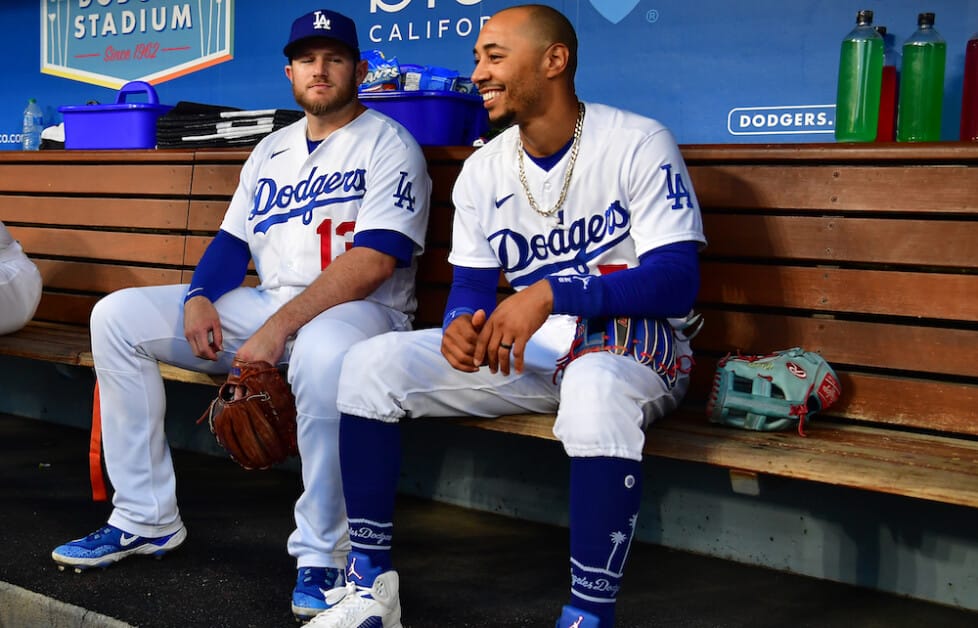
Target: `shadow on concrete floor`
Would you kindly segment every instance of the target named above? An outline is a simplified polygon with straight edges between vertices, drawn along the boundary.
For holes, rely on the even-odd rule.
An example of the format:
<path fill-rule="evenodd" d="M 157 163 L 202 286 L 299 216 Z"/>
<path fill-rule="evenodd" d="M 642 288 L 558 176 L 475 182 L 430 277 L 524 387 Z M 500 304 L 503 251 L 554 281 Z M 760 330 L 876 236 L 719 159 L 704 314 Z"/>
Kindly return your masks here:
<path fill-rule="evenodd" d="M 78 574 L 58 571 L 49 555 L 54 546 L 93 531 L 107 519 L 109 504 L 91 502 L 87 468 L 88 432 L 75 428 L 0 414 L 0 508 L 3 536 L 0 551 L 0 580 L 143 628 L 195 627 L 295 627 L 288 607 L 296 570 L 284 547 L 292 526 L 292 504 L 300 492 L 299 476 L 291 471 L 246 472 L 228 460 L 198 453 L 174 452 L 182 517 L 190 533 L 184 546 L 162 560 L 135 557 L 108 569 Z M 567 530 L 407 497 L 399 499 L 396 520 L 394 560 L 400 574 L 405 628 L 551 627 L 568 593 Z M 945 628 L 978 626 L 978 614 L 887 594 L 638 543 L 633 548 L 619 601 L 619 627 L 812 627 L 827 628 L 939 626 Z"/>

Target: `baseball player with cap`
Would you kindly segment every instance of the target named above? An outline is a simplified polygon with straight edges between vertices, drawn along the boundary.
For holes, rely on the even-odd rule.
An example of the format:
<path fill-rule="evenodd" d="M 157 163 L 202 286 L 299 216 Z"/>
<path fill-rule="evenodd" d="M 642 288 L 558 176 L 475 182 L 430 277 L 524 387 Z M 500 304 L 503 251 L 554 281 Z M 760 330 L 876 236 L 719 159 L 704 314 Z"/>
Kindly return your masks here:
<path fill-rule="evenodd" d="M 699 284 L 698 251 L 705 243 L 700 212 L 681 153 L 668 129 L 654 120 L 600 104 L 579 101 L 574 86 L 578 39 L 570 22 L 554 9 L 540 4 L 506 8 L 489 19 L 476 40 L 474 80 L 493 123 L 509 127 L 466 160 L 453 191 L 455 213 L 450 261 L 455 271 L 443 328 L 385 335 L 361 343 L 346 355 L 340 382 L 340 452 L 352 547 L 347 566 L 347 586 L 329 597 L 340 601 L 313 619 L 309 626 L 337 628 L 400 627 L 399 579 L 391 560 L 394 503 L 400 456 L 399 421 L 420 416 L 499 415 L 557 412 L 554 432 L 570 458 L 570 596 L 555 622 L 558 628 L 607 628 L 614 625 L 616 599 L 639 512 L 645 430 L 653 421 L 676 408 L 687 388 L 690 350 L 686 329 Z M 560 359 L 573 351 L 578 318 L 619 317 L 662 320 L 677 366 L 664 373 L 633 357 L 599 349 L 568 361 Z M 496 305 L 496 289 L 501 271 L 516 292 Z M 384 369 L 375 368 L 377 355 L 384 355 Z"/>
<path fill-rule="evenodd" d="M 288 380 L 296 397 L 299 448 L 304 489 L 295 506 L 295 528 L 287 545 L 298 566 L 291 608 L 300 621 L 326 608 L 322 592 L 340 581 L 349 546 L 337 451 L 339 419 L 336 403 L 339 370 L 346 351 L 357 342 L 384 332 L 409 329 L 415 305 L 414 276 L 425 233 L 431 184 L 422 151 L 409 132 L 393 120 L 361 105 L 356 92 L 368 69 L 360 57 L 356 28 L 350 17 L 322 8 L 295 19 L 284 52 L 289 61 L 284 70 L 305 118 L 262 139 L 244 164 L 238 185 L 219 230 L 202 257 L 189 285 L 134 288 L 111 293 L 97 304 L 91 318 L 93 353 L 100 391 L 106 467 L 114 488 L 113 509 L 106 525 L 90 535 L 55 548 L 54 561 L 77 570 L 105 566 L 132 555 L 161 555 L 178 547 L 188 535 L 176 504 L 174 471 L 164 431 L 164 392 L 157 361 L 211 373 L 226 372 L 235 354 L 245 360 L 288 365 Z M 250 259 L 261 283 L 255 288 L 241 286 Z"/>
<path fill-rule="evenodd" d="M 40 301 L 42 289 L 42 278 L 36 265 L 25 255 L 21 246 L 7 230 L 4 224 L 0 221 L 0 334 L 11 333 L 20 329 L 32 318 Z"/>

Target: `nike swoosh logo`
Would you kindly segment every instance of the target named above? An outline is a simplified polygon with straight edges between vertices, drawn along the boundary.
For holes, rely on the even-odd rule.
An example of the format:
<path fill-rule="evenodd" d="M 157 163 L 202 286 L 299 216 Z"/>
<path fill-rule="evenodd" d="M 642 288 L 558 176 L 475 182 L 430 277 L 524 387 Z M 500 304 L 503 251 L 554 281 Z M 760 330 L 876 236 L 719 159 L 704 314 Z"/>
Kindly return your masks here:
<path fill-rule="evenodd" d="M 120 537 L 120 545 L 124 547 L 128 546 L 138 539 L 138 535 L 127 536 L 124 532 Z"/>
<path fill-rule="evenodd" d="M 270 159 L 273 159 L 277 156 L 291 149 L 287 148 L 274 152 L 270 155 Z"/>
<path fill-rule="evenodd" d="M 499 208 L 515 194 L 510 194 L 495 201 L 495 205 L 497 209 Z"/>

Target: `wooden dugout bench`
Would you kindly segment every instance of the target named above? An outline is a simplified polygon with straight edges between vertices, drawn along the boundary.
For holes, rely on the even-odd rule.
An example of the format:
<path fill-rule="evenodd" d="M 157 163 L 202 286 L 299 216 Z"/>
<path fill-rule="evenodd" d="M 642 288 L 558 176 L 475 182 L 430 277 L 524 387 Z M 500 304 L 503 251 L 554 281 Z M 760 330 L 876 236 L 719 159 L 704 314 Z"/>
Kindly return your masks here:
<path fill-rule="evenodd" d="M 697 362 L 686 406 L 649 429 L 645 453 L 728 468 L 735 479 L 767 474 L 974 507 L 978 501 L 978 144 L 943 143 L 913 145 L 727 145 L 682 147 L 703 212 L 708 245 L 702 255 L 702 286 L 697 307 L 706 323 L 694 342 Z M 90 309 L 101 295 L 123 287 L 188 281 L 207 242 L 218 226 L 248 151 L 201 150 L 193 151 L 66 151 L 0 153 L 0 217 L 42 270 L 46 289 L 34 321 L 18 333 L 0 337 L 0 354 L 73 365 L 92 366 L 87 326 Z M 729 352 L 764 353 L 795 346 L 819 352 L 832 364 L 842 381 L 842 399 L 826 413 L 816 416 L 802 437 L 795 432 L 757 433 L 711 425 L 703 411 L 717 361 Z M 451 188 L 462 161 L 473 150 L 466 147 L 430 147 L 425 149 L 434 186 L 428 246 L 419 269 L 417 326 L 439 326 L 452 274 L 446 260 L 451 230 Z M 521 415 L 485 420 L 460 417 L 460 421 L 482 428 L 551 439 L 552 416 Z M 214 383 L 210 377 L 163 365 L 164 378 L 187 382 Z"/>

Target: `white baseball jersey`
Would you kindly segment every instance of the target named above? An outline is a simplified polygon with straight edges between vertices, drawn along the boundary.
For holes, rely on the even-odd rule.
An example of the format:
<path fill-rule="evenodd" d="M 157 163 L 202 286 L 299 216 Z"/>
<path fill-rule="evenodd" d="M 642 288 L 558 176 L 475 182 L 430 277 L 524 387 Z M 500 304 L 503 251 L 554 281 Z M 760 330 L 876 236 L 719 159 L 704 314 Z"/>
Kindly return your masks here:
<path fill-rule="evenodd" d="M 657 247 L 682 241 L 705 242 L 700 214 L 684 160 L 670 131 L 657 121 L 605 105 L 587 103 L 579 151 L 564 205 L 552 218 L 539 215 L 530 205 L 520 180 L 517 156 L 519 138 L 517 126 L 511 127 L 467 159 L 452 194 L 456 210 L 450 261 L 453 265 L 480 268 L 501 267 L 509 282 L 517 291 L 551 274 L 599 274 L 637 266 L 641 255 Z M 553 207 L 559 198 L 571 154 L 569 150 L 549 173 L 524 157 L 527 187 L 543 211 Z"/>
<path fill-rule="evenodd" d="M 565 203 L 558 216 L 542 217 L 531 208 L 519 177 L 517 127 L 510 128 L 468 158 L 454 187 L 455 216 L 451 264 L 477 268 L 500 268 L 517 291 L 550 274 L 599 274 L 638 265 L 641 254 L 661 246 L 682 241 L 704 242 L 702 222 L 685 164 L 671 133 L 657 121 L 602 105 L 588 103 L 576 162 Z M 352 348 L 345 361 L 339 389 L 338 406 L 343 412 L 390 422 L 406 417 L 471 415 L 492 416 L 530 412 L 558 412 L 554 432 L 570 457 L 602 456 L 641 460 L 645 428 L 654 420 L 677 408 L 688 386 L 688 374 L 682 372 L 673 387 L 640 362 L 608 352 L 591 352 L 570 363 L 559 380 L 553 377 L 557 361 L 566 354 L 574 337 L 575 317 L 554 314 L 531 337 L 524 352 L 524 372 L 503 375 L 484 368 L 473 374 L 454 370 L 440 354 L 441 330 L 424 330 L 369 339 Z M 569 150 L 549 173 L 524 158 L 525 175 L 531 193 L 544 211 L 557 203 L 571 156 Z M 692 352 L 685 334 L 676 334 L 676 355 L 687 356 Z M 387 356 L 387 367 L 381 372 L 375 367 L 378 353 Z M 614 395 L 595 395 L 612 387 L 620 392 Z"/>
<path fill-rule="evenodd" d="M 269 290 L 284 287 L 304 287 L 310 284 L 333 259 L 352 247 L 355 234 L 371 230 L 397 231 L 415 242 L 415 257 L 422 252 L 427 221 L 426 205 L 431 186 L 424 157 L 411 134 L 384 115 L 368 108 L 355 120 L 330 134 L 310 155 L 306 141 L 306 122 L 305 118 L 268 136 L 256 146 L 240 173 L 240 181 L 220 228 L 247 242 L 260 280 L 260 288 Z M 413 261 L 410 268 L 401 268 L 368 298 L 402 312 L 414 312 L 414 277 L 416 265 Z"/>

